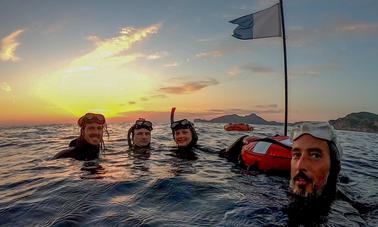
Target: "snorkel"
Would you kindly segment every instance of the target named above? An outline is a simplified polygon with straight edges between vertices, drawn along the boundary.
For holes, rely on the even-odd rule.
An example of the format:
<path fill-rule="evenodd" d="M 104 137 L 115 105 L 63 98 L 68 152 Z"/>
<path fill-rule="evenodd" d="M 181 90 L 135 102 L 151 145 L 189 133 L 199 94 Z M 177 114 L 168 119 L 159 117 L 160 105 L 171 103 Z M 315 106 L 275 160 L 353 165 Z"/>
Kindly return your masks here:
<path fill-rule="evenodd" d="M 177 107 L 173 107 L 171 110 L 171 114 L 170 118 L 172 134 L 173 135 L 173 139 L 176 140 L 175 135 L 175 131 L 181 129 L 188 129 L 190 130 L 192 135 L 192 139 L 190 143 L 185 147 L 181 147 L 184 148 L 191 148 L 195 146 L 196 146 L 198 140 L 198 136 L 193 125 L 190 121 L 185 119 L 177 121 L 174 121 L 174 116 L 176 108 Z M 188 122 L 185 124 L 180 124 L 180 122 Z M 175 125 L 177 126 L 174 126 Z M 172 127 L 173 126 L 175 127 Z"/>
<path fill-rule="evenodd" d="M 174 121 L 174 116 L 176 108 L 177 107 L 172 107 L 171 111 L 170 120 L 171 126 Z"/>

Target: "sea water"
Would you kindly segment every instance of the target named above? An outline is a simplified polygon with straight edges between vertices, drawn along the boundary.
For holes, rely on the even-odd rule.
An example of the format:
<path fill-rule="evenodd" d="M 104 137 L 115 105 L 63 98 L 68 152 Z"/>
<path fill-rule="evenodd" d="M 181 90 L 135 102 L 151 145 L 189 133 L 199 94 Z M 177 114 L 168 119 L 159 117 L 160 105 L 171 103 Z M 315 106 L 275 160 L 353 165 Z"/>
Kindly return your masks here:
<path fill-rule="evenodd" d="M 85 162 L 68 159 L 52 160 L 52 156 L 68 146 L 69 141 L 75 138 L 80 132 L 75 125 L 59 125 L 0 128 L 0 226 L 61 226 L 65 225 L 96 226 L 254 226 L 272 225 L 277 226 L 287 226 L 288 219 L 284 208 L 289 202 L 289 180 L 287 176 L 277 176 L 254 171 L 246 171 L 218 156 L 219 150 L 223 149 L 244 134 L 263 136 L 282 134 L 282 127 L 274 126 L 255 125 L 254 132 L 225 132 L 222 124 L 197 123 L 196 128 L 199 135 L 199 145 L 205 149 L 197 150 L 197 160 L 179 159 L 173 155 L 172 149 L 174 145 L 171 132 L 168 124 L 155 124 L 152 133 L 152 151 L 144 153 L 127 152 L 127 130 L 131 124 L 108 124 L 109 138 L 105 136 L 106 150 L 97 163 L 103 168 L 88 169 Z M 337 131 L 344 152 L 339 189 L 347 198 L 334 201 L 326 225 L 347 226 L 378 226 L 378 134 L 346 131 Z"/>

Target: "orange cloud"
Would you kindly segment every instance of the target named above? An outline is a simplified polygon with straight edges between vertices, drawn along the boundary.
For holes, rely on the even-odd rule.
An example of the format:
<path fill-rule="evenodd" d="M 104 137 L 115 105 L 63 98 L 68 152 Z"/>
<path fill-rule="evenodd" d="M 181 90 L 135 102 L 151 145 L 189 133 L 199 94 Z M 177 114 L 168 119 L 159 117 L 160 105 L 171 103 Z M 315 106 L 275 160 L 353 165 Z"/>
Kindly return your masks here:
<path fill-rule="evenodd" d="M 159 94 L 161 95 L 151 95 L 150 98 L 167 98 L 167 96 L 163 94 Z"/>
<path fill-rule="evenodd" d="M 185 94 L 190 93 L 195 91 L 200 90 L 206 87 L 213 85 L 215 85 L 219 83 L 217 80 L 213 79 L 205 81 L 200 81 L 188 82 L 182 85 L 175 86 L 163 87 L 159 89 L 162 92 L 172 94 Z"/>
<path fill-rule="evenodd" d="M 20 44 L 21 43 L 17 42 L 17 38 L 24 32 L 24 29 L 20 29 L 18 30 L 13 32 L 9 35 L 2 39 L 0 54 L 0 59 L 4 61 L 15 61 L 19 60 L 15 53 L 17 48 Z"/>

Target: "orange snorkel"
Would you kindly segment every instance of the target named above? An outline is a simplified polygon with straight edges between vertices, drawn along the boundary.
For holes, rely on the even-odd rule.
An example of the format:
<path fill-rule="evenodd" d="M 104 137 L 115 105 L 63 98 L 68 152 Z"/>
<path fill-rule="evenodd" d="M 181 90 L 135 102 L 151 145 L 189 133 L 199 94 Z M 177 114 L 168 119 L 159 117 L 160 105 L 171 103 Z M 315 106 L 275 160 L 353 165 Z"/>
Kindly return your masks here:
<path fill-rule="evenodd" d="M 177 107 L 172 107 L 171 112 L 170 120 L 171 124 L 171 126 L 174 121 L 174 116 L 176 108 Z"/>

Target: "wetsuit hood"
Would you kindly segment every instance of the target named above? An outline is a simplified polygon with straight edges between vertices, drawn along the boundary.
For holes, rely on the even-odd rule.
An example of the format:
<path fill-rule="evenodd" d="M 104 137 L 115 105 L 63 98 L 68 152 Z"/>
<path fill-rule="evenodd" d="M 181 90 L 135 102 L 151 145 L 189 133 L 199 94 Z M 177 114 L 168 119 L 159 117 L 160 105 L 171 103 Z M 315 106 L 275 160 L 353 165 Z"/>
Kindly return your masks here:
<path fill-rule="evenodd" d="M 170 119 L 171 123 L 171 127 L 173 138 L 175 141 L 175 131 L 181 129 L 190 129 L 192 135 L 192 139 L 190 143 L 185 147 L 181 147 L 180 149 L 189 149 L 196 146 L 197 145 L 198 137 L 197 133 L 194 127 L 193 123 L 192 123 L 188 120 L 185 119 L 180 121 L 188 121 L 186 122 L 190 124 L 181 125 L 183 124 L 177 124 L 177 126 L 173 127 L 172 126 L 175 123 L 174 116 L 176 108 L 177 107 L 173 107 L 171 110 L 171 115 Z M 179 120 L 178 122 L 180 122 Z"/>
<path fill-rule="evenodd" d="M 134 148 L 139 149 L 150 148 L 150 142 L 148 145 L 141 147 L 134 145 L 132 140 L 134 136 L 135 125 L 133 125 L 128 131 L 127 135 L 127 139 L 129 148 Z M 140 128 L 144 128 L 150 131 L 151 131 L 151 128 L 144 127 L 140 127 Z"/>

